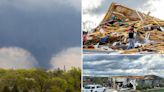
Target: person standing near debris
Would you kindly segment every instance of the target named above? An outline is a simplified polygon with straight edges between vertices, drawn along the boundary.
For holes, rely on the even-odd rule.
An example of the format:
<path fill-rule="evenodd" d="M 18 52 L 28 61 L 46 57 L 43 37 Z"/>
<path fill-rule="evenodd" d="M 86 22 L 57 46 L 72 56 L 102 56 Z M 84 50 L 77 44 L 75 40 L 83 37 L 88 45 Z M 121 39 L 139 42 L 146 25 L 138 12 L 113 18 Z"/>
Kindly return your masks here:
<path fill-rule="evenodd" d="M 128 41 L 129 45 L 128 45 L 127 49 L 131 49 L 134 48 L 135 44 L 134 33 L 135 33 L 134 30 L 134 24 L 133 24 L 128 31 Z"/>

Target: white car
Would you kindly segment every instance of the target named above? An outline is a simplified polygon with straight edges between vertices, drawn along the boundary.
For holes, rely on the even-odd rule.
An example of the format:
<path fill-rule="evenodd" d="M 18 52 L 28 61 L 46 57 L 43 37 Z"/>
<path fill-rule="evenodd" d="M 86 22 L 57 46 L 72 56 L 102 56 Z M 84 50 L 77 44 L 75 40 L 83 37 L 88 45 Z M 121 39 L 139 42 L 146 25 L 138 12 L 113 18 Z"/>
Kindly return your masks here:
<path fill-rule="evenodd" d="M 105 92 L 106 89 L 104 89 L 106 88 L 100 85 L 87 85 L 85 86 L 84 87 L 83 92 Z"/>

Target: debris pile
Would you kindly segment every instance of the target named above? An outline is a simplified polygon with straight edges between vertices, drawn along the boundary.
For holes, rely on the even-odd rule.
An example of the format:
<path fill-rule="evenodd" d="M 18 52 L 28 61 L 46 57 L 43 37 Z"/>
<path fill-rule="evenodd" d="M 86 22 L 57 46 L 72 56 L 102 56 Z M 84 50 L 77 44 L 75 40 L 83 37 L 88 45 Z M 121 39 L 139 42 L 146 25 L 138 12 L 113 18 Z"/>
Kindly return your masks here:
<path fill-rule="evenodd" d="M 93 50 L 98 51 L 109 51 L 107 52 L 115 51 L 120 53 L 121 54 L 133 54 L 140 53 L 138 54 L 153 53 L 151 54 L 156 53 L 163 54 L 164 52 L 164 21 L 148 15 L 150 15 L 150 11 L 146 14 L 140 12 L 118 4 L 114 3 L 113 2 L 109 8 L 109 9 L 101 23 L 94 29 L 93 29 L 91 33 L 85 32 L 83 32 L 83 48 L 84 50 L 93 51 Z"/>

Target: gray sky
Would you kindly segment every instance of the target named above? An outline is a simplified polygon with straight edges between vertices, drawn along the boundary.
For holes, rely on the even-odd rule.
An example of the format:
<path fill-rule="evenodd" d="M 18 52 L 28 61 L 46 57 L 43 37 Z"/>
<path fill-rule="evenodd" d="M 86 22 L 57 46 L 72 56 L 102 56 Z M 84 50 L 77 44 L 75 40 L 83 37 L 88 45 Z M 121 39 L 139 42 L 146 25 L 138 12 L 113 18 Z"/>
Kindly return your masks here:
<path fill-rule="evenodd" d="M 133 76 L 140 76 L 153 74 L 159 76 L 164 77 L 164 55 L 84 55 L 83 62 L 83 69 L 84 67 L 83 73 L 84 77 L 85 75 L 88 76 L 128 76 L 126 75 Z"/>
<path fill-rule="evenodd" d="M 51 59 L 53 55 L 55 55 L 64 49 L 70 48 L 73 47 L 80 47 L 80 41 L 81 19 L 81 4 L 80 0 L 27 0 L 0 0 L 0 46 L 3 50 L 3 48 L 8 48 L 17 47 L 25 50 L 29 52 L 35 58 L 38 63 L 38 66 L 40 66 L 44 68 L 49 68 L 49 62 Z"/>

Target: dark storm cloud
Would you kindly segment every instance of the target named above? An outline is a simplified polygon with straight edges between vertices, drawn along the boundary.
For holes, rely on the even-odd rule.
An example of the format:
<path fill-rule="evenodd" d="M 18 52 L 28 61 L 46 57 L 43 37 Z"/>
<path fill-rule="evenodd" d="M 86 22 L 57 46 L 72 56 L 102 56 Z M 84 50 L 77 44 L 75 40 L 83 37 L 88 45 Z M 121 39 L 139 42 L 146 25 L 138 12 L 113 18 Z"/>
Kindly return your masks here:
<path fill-rule="evenodd" d="M 164 78 L 164 59 L 164 55 L 114 55 L 85 55 L 84 58 L 83 64 L 84 72 L 83 70 L 84 75 L 94 75 L 94 74 L 102 76 L 100 75 L 136 75 L 153 74 L 159 75 L 161 74 Z M 161 73 L 158 72 L 161 71 Z"/>
<path fill-rule="evenodd" d="M 106 60 L 112 60 L 117 59 L 117 61 L 120 61 L 127 58 L 128 59 L 133 59 L 134 60 L 139 58 L 141 56 L 135 55 L 133 57 L 129 57 L 129 55 L 110 55 L 112 56 L 106 55 L 84 55 L 83 61 L 91 61 L 89 62 L 93 61 Z"/>
<path fill-rule="evenodd" d="M 41 66 L 42 67 L 47 68 L 48 66 L 49 61 L 52 55 L 53 54 L 57 53 L 63 49 L 75 46 L 80 46 L 80 35 L 81 17 L 80 10 L 78 10 L 80 6 L 80 2 L 75 4 L 78 6 L 77 8 L 72 5 L 68 3 L 63 4 L 61 1 L 55 0 L 48 0 L 44 1 L 36 0 L 1 0 L 0 3 L 0 46 L 3 47 L 15 46 L 23 48 L 31 52 L 36 58 Z M 70 0 L 66 1 L 70 2 Z"/>
<path fill-rule="evenodd" d="M 140 56 L 132 56 L 132 57 L 128 55 L 122 55 L 124 56 L 120 55 L 110 55 L 112 56 L 106 55 L 85 55 L 83 61 L 84 61 L 83 68 L 86 69 L 92 69 L 104 71 L 110 68 L 111 69 L 118 69 L 120 68 L 125 70 L 130 68 L 132 65 L 132 63 L 131 62 L 135 60 L 140 58 Z M 130 67 L 127 67 L 128 66 Z"/>

